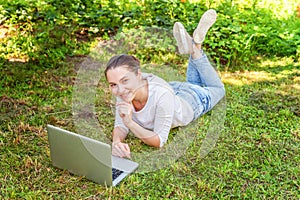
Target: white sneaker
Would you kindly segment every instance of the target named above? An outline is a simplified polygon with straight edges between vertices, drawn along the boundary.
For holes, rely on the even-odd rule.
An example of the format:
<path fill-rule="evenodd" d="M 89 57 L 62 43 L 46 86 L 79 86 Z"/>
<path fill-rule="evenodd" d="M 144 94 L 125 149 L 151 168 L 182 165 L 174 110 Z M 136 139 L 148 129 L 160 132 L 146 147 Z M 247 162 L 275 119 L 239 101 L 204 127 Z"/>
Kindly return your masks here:
<path fill-rule="evenodd" d="M 217 17 L 217 14 L 215 10 L 211 9 L 209 9 L 203 14 L 196 29 L 194 30 L 193 37 L 194 42 L 198 44 L 202 44 L 209 29 L 215 22 Z"/>
<path fill-rule="evenodd" d="M 173 27 L 173 34 L 177 42 L 179 52 L 181 53 L 179 54 L 191 54 L 193 51 L 192 41 L 192 37 L 189 35 L 184 27 L 180 22 L 176 22 Z"/>

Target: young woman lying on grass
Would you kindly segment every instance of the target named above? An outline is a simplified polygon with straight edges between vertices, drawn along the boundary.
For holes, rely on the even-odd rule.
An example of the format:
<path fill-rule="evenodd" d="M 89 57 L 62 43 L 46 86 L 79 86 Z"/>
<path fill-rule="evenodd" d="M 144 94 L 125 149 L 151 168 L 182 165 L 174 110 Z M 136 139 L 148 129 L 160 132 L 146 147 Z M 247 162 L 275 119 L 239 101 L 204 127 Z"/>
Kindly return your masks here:
<path fill-rule="evenodd" d="M 197 27 L 194 32 L 192 37 L 188 34 L 183 25 L 179 22 L 174 23 L 173 34 L 177 42 L 180 54 L 190 54 L 186 76 L 186 82 L 167 82 L 155 75 L 141 72 L 139 60 L 133 56 L 123 54 L 112 57 L 108 63 L 105 72 L 107 81 L 112 92 L 117 98 L 115 122 L 113 132 L 112 154 L 121 157 L 126 157 L 130 158 L 130 147 L 124 141 L 129 131 L 148 145 L 155 147 L 162 147 L 167 141 L 170 129 L 179 126 L 185 126 L 210 110 L 222 99 L 225 94 L 224 86 L 201 47 L 207 32 L 216 20 L 217 13 L 213 10 L 208 10 L 202 16 Z"/>

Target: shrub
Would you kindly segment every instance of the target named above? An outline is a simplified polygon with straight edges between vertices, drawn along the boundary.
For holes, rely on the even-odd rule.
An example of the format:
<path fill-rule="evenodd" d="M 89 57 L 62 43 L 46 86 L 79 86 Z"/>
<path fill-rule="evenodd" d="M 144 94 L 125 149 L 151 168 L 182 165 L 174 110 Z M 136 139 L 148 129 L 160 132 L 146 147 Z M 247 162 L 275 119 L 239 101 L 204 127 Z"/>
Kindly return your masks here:
<path fill-rule="evenodd" d="M 173 0 L 157 0 L 134 1 L 124 0 L 120 1 L 80 0 L 66 0 L 62 1 L 54 0 L 47 1 L 43 0 L 25 0 L 7 1 L 1 0 L 0 13 L 2 27 L 8 27 L 9 33 L 2 40 L 0 47 L 0 56 L 7 59 L 18 56 L 43 64 L 50 61 L 54 66 L 68 55 L 87 53 L 88 42 L 96 37 L 109 37 L 121 32 L 123 28 L 130 29 L 147 26 L 151 27 L 157 26 L 171 30 L 175 21 L 182 21 L 190 35 L 196 27 L 199 19 L 205 10 L 209 8 L 215 8 L 218 13 L 218 20 L 208 33 L 204 47 L 214 60 L 221 67 L 241 69 L 250 64 L 257 55 L 270 56 L 291 56 L 295 59 L 299 59 L 300 23 L 296 15 L 296 0 L 291 0 L 286 3 L 277 0 L 277 7 L 273 6 L 274 1 L 266 0 L 262 1 L 248 0 L 243 3 L 231 0 L 219 1 L 208 1 L 200 0 L 196 2 Z M 288 11 L 294 6 L 294 11 Z"/>

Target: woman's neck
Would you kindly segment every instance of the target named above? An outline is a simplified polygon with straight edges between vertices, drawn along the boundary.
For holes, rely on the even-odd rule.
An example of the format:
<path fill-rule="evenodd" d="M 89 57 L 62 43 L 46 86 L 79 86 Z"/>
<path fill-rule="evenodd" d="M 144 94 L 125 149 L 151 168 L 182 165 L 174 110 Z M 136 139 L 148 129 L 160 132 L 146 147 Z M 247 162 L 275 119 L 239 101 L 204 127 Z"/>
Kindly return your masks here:
<path fill-rule="evenodd" d="M 136 111 L 139 111 L 143 109 L 147 102 L 148 98 L 148 84 L 146 80 L 143 80 L 142 85 L 144 86 L 140 88 L 137 92 L 135 97 L 132 101 L 132 103 Z"/>

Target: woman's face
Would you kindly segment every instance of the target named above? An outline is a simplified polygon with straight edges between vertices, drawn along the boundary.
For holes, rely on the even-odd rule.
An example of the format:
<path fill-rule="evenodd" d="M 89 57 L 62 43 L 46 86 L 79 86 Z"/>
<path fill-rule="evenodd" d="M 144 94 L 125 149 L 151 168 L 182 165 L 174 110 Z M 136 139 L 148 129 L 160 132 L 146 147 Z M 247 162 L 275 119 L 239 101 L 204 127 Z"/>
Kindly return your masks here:
<path fill-rule="evenodd" d="M 119 66 L 113 69 L 108 70 L 106 75 L 109 83 L 109 86 L 112 92 L 115 96 L 119 97 L 125 101 L 130 102 L 134 99 L 137 89 L 141 87 L 140 85 L 141 83 L 141 75 L 140 70 L 137 75 L 136 73 L 128 70 L 128 66 L 124 65 L 126 66 Z"/>

